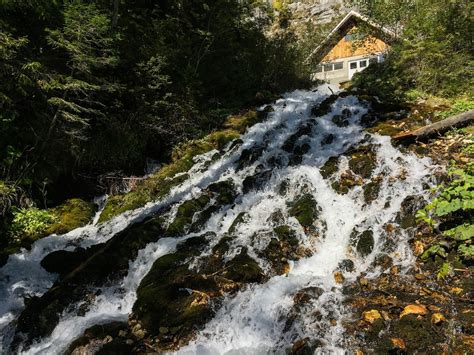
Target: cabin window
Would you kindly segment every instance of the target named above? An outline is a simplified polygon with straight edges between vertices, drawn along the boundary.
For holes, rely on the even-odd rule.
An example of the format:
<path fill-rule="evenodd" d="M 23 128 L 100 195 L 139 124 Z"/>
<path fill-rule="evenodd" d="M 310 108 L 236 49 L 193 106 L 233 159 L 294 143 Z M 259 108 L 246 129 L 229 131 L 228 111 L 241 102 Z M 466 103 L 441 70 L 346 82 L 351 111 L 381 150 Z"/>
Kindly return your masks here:
<path fill-rule="evenodd" d="M 334 70 L 339 70 L 343 69 L 343 62 L 338 62 L 334 63 Z"/>
<path fill-rule="evenodd" d="M 325 72 L 332 71 L 333 69 L 333 64 L 331 63 L 326 64 L 324 66 L 324 70 Z"/>
<path fill-rule="evenodd" d="M 350 63 L 350 69 L 357 69 L 357 62 L 352 62 L 354 63 Z"/>
<path fill-rule="evenodd" d="M 360 68 L 363 68 L 367 66 L 367 61 L 365 60 L 361 61 L 360 62 Z"/>
<path fill-rule="evenodd" d="M 369 64 L 373 64 L 378 62 L 378 61 L 377 57 L 374 57 L 369 59 Z"/>
<path fill-rule="evenodd" d="M 316 73 L 321 73 L 322 71 L 322 65 L 318 65 L 316 68 Z"/>

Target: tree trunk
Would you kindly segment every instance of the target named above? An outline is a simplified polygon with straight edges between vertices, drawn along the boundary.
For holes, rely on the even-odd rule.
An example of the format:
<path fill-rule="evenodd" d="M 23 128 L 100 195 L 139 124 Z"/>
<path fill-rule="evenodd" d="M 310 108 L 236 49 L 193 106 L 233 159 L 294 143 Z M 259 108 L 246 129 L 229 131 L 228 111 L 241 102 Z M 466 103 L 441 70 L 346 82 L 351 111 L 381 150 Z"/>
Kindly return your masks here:
<path fill-rule="evenodd" d="M 423 139 L 428 138 L 436 134 L 442 133 L 454 127 L 459 127 L 464 126 L 474 121 L 474 109 L 469 111 L 452 116 L 446 119 L 420 128 L 412 131 L 400 133 L 392 137 L 394 140 L 415 139 Z"/>

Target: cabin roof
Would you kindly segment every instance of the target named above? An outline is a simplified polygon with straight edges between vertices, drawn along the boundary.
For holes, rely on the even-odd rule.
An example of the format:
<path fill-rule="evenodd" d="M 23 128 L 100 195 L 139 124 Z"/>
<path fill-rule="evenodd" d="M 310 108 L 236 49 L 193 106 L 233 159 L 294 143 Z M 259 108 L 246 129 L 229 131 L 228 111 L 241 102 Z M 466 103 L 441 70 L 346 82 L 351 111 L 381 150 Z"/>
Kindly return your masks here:
<path fill-rule="evenodd" d="M 319 63 L 343 37 L 347 35 L 350 30 L 358 24 L 363 23 L 372 29 L 372 34 L 376 37 L 388 44 L 393 43 L 396 38 L 395 32 L 383 26 L 378 25 L 367 17 L 353 10 L 347 14 L 329 34 L 321 44 L 310 54 L 305 62 L 314 61 Z"/>

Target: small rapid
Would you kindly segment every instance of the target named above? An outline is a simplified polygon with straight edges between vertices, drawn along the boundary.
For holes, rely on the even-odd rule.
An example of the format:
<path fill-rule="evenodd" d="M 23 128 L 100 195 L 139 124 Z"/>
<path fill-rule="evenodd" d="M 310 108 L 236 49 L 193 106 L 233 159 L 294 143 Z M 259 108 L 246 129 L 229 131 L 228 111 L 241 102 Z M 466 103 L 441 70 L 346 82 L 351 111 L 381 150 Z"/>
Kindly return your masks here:
<path fill-rule="evenodd" d="M 212 184 L 230 181 L 236 192 L 233 202 L 224 204 L 213 210 L 199 229 L 171 237 L 167 236 L 147 244 L 129 264 L 127 275 L 99 286 L 89 286 L 98 296 L 88 303 L 86 312 L 81 311 L 84 301 L 72 304 L 62 313 L 51 334 L 28 344 L 19 344 L 18 352 L 32 354 L 61 354 L 91 326 L 116 321 L 126 321 L 134 309 L 140 284 L 161 257 L 175 253 L 187 241 L 204 235 L 205 243 L 199 253 L 186 259 L 186 266 L 197 273 L 203 269 L 216 249 L 226 240 L 228 247 L 222 255 L 222 264 L 227 265 L 245 251 L 264 275 L 261 282 L 250 282 L 240 286 L 236 292 L 223 292 L 213 309 L 214 315 L 182 347 L 172 350 L 183 354 L 282 353 L 301 338 L 311 338 L 321 353 L 343 353 L 347 346 L 344 337 L 343 321 L 352 314 L 344 306 L 343 282 L 334 275 L 338 271 L 345 281 L 354 280 L 363 273 L 369 278 L 378 276 L 384 269 L 375 261 L 382 255 L 389 255 L 402 271 L 409 268 L 414 259 L 408 244 L 409 230 L 397 228 L 397 233 L 389 232 L 388 224 L 398 226 L 398 218 L 405 199 L 410 196 L 422 195 L 425 188 L 431 185 L 433 172 L 437 169 L 429 159 L 402 152 L 392 145 L 389 137 L 367 134 L 361 122 L 369 107 L 352 95 L 342 95 L 331 102 L 328 112 L 314 111 L 336 89 L 324 86 L 313 91 L 293 91 L 274 103 L 266 120 L 251 127 L 241 137 L 241 144 L 231 144 L 222 152 L 212 151 L 197 157 L 186 181 L 172 190 L 164 199 L 119 216 L 103 224 L 97 224 L 98 217 L 89 225 L 61 236 L 53 235 L 35 242 L 31 250 L 12 255 L 0 272 L 0 330 L 2 337 L 0 352 L 7 352 L 15 332 L 15 320 L 25 307 L 24 297 L 41 297 L 57 281 L 57 275 L 46 272 L 40 265 L 41 260 L 53 251 L 88 247 L 106 242 L 131 225 L 138 225 L 149 216 L 160 215 L 165 226 L 173 225 L 184 202 L 201 197 Z M 270 246 L 277 238 L 275 230 L 283 226 L 293 232 L 292 252 L 277 260 L 269 257 Z M 370 250 L 361 254 L 356 236 L 370 231 Z M 310 203 L 313 212 L 309 225 L 306 216 L 298 216 L 298 203 L 303 200 Z M 353 162 L 355 157 L 371 156 L 372 162 Z M 286 271 L 274 271 L 281 258 Z M 315 294 L 302 304 L 296 301 L 307 294 Z M 375 191 L 376 198 L 368 198 L 368 191 Z M 211 274 L 220 274 L 227 266 Z"/>

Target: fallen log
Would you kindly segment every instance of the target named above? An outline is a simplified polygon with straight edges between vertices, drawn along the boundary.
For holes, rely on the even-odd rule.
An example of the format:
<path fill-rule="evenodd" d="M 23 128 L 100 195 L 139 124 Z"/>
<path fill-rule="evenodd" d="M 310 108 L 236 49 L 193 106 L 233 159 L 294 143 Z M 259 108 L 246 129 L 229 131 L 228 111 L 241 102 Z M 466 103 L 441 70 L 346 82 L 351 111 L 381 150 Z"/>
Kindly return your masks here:
<path fill-rule="evenodd" d="M 400 133 L 392 137 L 394 140 L 415 139 L 419 140 L 420 139 L 428 138 L 436 134 L 443 133 L 451 128 L 464 126 L 474 121 L 474 109 L 472 110 L 455 115 L 443 120 L 420 128 L 412 131 Z"/>

